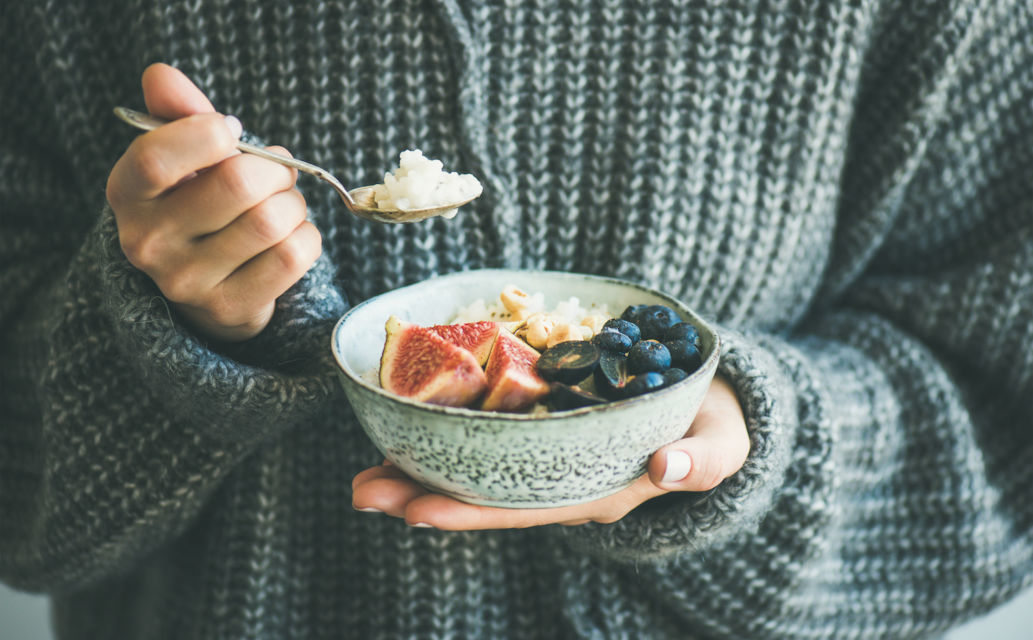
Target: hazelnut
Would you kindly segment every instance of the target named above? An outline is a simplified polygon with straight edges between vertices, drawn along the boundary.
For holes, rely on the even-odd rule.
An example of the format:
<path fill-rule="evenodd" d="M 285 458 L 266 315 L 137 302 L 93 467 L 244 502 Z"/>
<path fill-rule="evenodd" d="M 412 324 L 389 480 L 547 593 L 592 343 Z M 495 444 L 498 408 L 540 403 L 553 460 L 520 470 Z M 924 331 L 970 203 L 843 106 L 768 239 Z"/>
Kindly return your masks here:
<path fill-rule="evenodd" d="M 580 327 L 572 324 L 566 323 L 555 326 L 548 336 L 546 347 L 550 347 L 562 342 L 578 340 L 584 340 Z"/>
<path fill-rule="evenodd" d="M 502 303 L 510 313 L 515 314 L 519 311 L 530 306 L 531 296 L 519 288 L 515 285 L 506 285 L 500 293 L 500 299 Z"/>
<path fill-rule="evenodd" d="M 590 328 L 591 332 L 589 338 L 593 335 L 601 331 L 604 324 L 609 318 L 608 316 L 601 314 L 589 314 L 582 319 L 580 325 Z"/>

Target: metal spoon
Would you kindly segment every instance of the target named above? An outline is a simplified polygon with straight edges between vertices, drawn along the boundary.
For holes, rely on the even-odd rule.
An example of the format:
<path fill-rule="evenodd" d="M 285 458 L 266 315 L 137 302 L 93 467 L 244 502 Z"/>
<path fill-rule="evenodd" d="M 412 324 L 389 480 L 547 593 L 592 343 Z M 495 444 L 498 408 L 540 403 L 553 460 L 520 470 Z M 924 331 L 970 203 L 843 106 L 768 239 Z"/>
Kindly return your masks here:
<path fill-rule="evenodd" d="M 376 208 L 374 197 L 374 185 L 347 190 L 336 177 L 326 170 L 310 163 L 271 152 L 257 146 L 239 141 L 236 148 L 243 152 L 253 154 L 312 175 L 330 184 L 340 196 L 349 211 L 360 218 L 383 223 L 405 223 L 414 222 L 441 215 L 454 214 L 454 210 L 478 197 L 480 193 L 462 201 L 432 208 L 404 210 Z M 137 128 L 150 131 L 170 121 L 124 107 L 115 107 L 114 112 L 120 119 Z"/>

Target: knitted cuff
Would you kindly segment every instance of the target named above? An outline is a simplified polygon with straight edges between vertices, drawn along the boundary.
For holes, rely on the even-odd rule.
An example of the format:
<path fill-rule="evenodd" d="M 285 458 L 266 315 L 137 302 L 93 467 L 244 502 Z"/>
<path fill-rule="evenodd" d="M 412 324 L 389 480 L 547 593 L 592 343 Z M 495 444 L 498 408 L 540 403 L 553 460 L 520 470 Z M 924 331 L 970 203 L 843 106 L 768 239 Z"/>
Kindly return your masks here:
<path fill-rule="evenodd" d="M 792 386 L 774 357 L 755 341 L 733 331 L 720 329 L 723 350 L 717 374 L 725 377 L 735 388 L 744 413 L 751 441 L 751 451 L 742 469 L 711 491 L 703 493 L 673 493 L 645 503 L 614 524 L 588 524 L 576 527 L 559 527 L 555 530 L 572 546 L 581 550 L 618 560 L 635 561 L 671 556 L 680 552 L 703 549 L 719 544 L 731 536 L 752 532 L 772 501 L 775 490 L 781 485 L 790 457 L 789 447 L 796 425 L 795 397 Z"/>
<path fill-rule="evenodd" d="M 129 263 L 120 249 L 113 213 L 106 209 L 74 266 L 70 282 L 74 296 L 81 293 L 83 298 L 102 293 L 98 303 L 105 326 L 84 329 L 84 339 L 106 339 L 92 334 L 110 331 L 123 359 L 121 366 L 133 368 L 141 393 L 150 393 L 175 416 L 205 429 L 215 436 L 231 440 L 250 440 L 305 420 L 338 390 L 329 349 L 330 331 L 346 305 L 331 283 L 331 269 L 325 259 L 281 298 L 269 327 L 253 340 L 216 350 L 187 330 L 178 320 L 153 282 Z"/>
<path fill-rule="evenodd" d="M 347 307 L 341 292 L 333 284 L 334 273 L 332 265 L 324 253 L 299 281 L 277 299 L 274 313 L 268 325 L 256 336 L 246 341 L 217 345 L 216 350 L 239 362 L 260 367 L 288 371 L 311 369 L 318 362 L 321 367 L 334 367 L 330 347 L 330 332 Z"/>

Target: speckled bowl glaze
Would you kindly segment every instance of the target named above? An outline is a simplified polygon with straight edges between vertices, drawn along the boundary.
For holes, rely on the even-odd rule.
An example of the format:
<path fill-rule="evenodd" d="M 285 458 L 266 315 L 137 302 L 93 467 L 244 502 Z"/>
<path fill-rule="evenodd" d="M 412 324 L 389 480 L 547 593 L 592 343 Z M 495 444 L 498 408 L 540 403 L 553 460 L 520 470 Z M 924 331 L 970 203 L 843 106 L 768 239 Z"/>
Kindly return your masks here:
<path fill-rule="evenodd" d="M 473 504 L 521 508 L 561 506 L 598 499 L 624 488 L 644 472 L 649 456 L 660 447 L 684 436 L 716 371 L 721 342 L 712 327 L 679 301 L 649 288 L 611 278 L 559 272 L 506 270 L 475 270 L 438 277 L 372 298 L 353 308 L 340 319 L 332 335 L 332 350 L 339 366 L 340 380 L 361 425 L 385 457 L 427 488 Z M 703 350 L 703 367 L 676 385 L 630 399 L 585 408 L 542 415 L 495 413 L 462 408 L 440 407 L 395 396 L 378 387 L 375 376 L 386 337 L 384 325 L 390 315 L 424 326 L 449 322 L 457 311 L 480 298 L 492 303 L 507 284 L 514 284 L 529 292 L 543 292 L 548 308 L 575 295 L 583 305 L 604 304 L 617 316 L 630 304 L 666 304 L 698 328 Z"/>

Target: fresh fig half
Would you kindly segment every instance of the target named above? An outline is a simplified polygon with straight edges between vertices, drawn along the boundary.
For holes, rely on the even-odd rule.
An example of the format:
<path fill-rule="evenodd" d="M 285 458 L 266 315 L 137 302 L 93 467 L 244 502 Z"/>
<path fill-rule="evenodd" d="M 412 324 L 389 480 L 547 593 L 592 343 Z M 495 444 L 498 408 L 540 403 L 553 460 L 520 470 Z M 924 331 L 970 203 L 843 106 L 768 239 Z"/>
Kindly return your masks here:
<path fill-rule="evenodd" d="M 478 362 L 479 366 L 483 367 L 486 363 L 492 347 L 500 329 L 499 323 L 488 321 L 477 321 L 479 322 L 464 323 L 449 325 L 438 325 L 427 328 L 432 332 L 440 336 L 450 343 L 463 348 L 471 352 Z"/>
<path fill-rule="evenodd" d="M 386 323 L 387 337 L 381 359 L 380 376 L 381 386 L 386 390 L 397 395 L 429 403 L 447 406 L 468 406 L 477 400 L 487 387 L 487 379 L 474 355 L 465 349 L 450 343 L 434 332 L 391 316 Z"/>
<path fill-rule="evenodd" d="M 536 350 L 507 330 L 500 330 L 495 341 L 485 367 L 488 384 L 488 390 L 480 408 L 489 411 L 519 411 L 527 408 L 549 393 L 549 384 L 536 373 L 536 364 L 540 356 Z"/>

